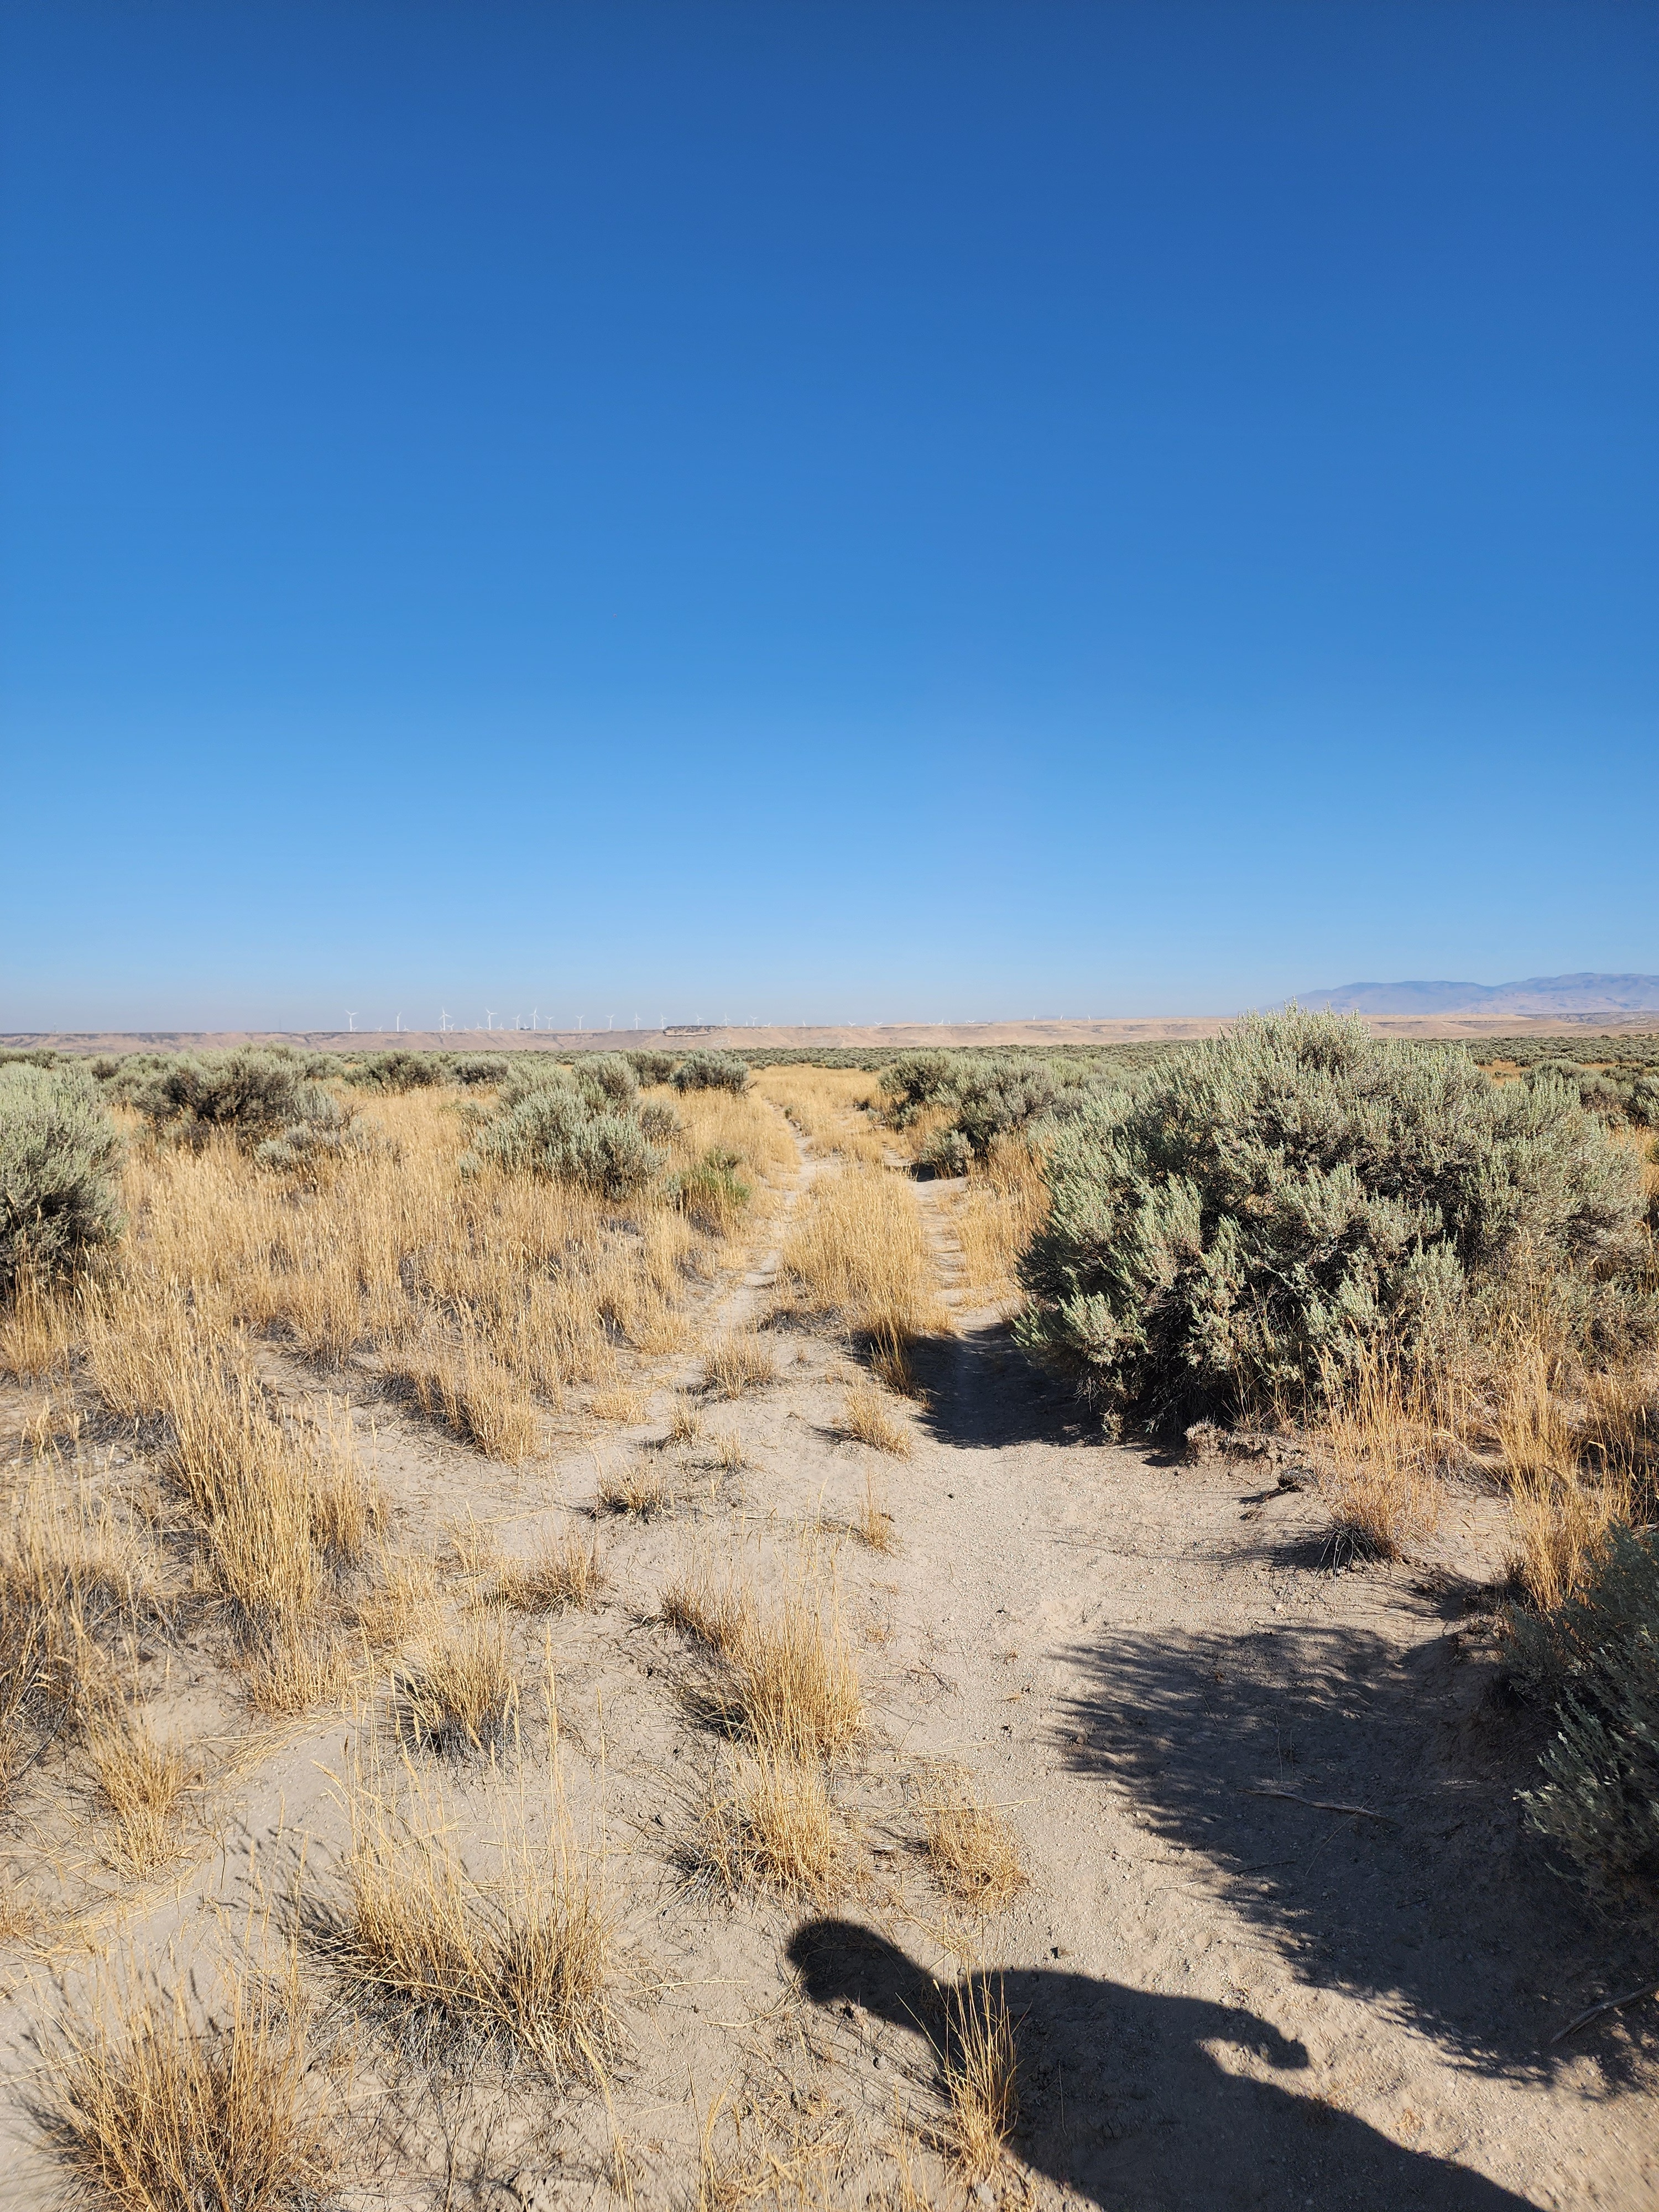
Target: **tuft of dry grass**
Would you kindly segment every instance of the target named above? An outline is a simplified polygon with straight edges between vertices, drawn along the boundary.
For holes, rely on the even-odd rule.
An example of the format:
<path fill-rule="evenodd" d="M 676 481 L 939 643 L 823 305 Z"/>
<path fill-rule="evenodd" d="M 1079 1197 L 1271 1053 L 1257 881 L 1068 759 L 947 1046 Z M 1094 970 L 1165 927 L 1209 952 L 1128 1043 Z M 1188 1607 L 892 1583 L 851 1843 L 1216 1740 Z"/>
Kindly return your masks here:
<path fill-rule="evenodd" d="M 21 1380 L 45 1380 L 56 1374 L 67 1373 L 78 1327 L 78 1303 L 75 1289 L 40 1276 L 32 1267 L 22 1267 L 15 1276 L 9 1297 L 0 1305 L 0 1370 Z"/>
<path fill-rule="evenodd" d="M 540 1449 L 542 1424 L 537 1404 L 515 1376 L 474 1334 L 467 1333 L 457 1346 L 430 1339 L 389 1348 L 383 1356 L 382 1370 L 389 1381 L 406 1387 L 422 1412 L 442 1421 L 452 1432 L 489 1458 L 517 1464 Z"/>
<path fill-rule="evenodd" d="M 183 1803 L 198 1774 L 179 1744 L 158 1742 L 142 1714 L 114 1707 L 100 1712 L 87 1729 L 86 1747 L 103 1805 L 112 1818 L 117 1860 L 137 1875 L 147 1872 L 162 1862 L 173 1849 Z"/>
<path fill-rule="evenodd" d="M 600 1511 L 647 1521 L 671 1510 L 673 1500 L 669 1486 L 660 1469 L 642 1460 L 629 1460 L 619 1468 L 608 1468 L 602 1473 L 597 1492 L 597 1504 Z"/>
<path fill-rule="evenodd" d="M 862 1498 L 853 1524 L 854 1532 L 870 1549 L 884 1555 L 897 1550 L 896 1526 L 892 1515 L 881 1507 L 877 1498 L 872 1473 L 866 1469 Z"/>
<path fill-rule="evenodd" d="M 311 1910 L 308 1929 L 314 1947 L 332 1964 L 346 2000 L 374 2017 L 401 2055 L 419 2063 L 534 2059 L 556 2077 L 572 2075 L 602 2087 L 620 2031 L 608 1994 L 616 1972 L 614 1938 L 599 1878 L 574 1844 L 561 1805 L 548 1845 L 532 1845 L 520 1807 L 504 1818 L 497 1874 L 488 1881 L 473 1878 L 453 1845 L 450 1814 L 441 1801 L 421 1799 L 400 1815 L 381 1800 L 360 1798 L 354 1805 L 354 1841 L 343 1869 L 343 1894 Z"/>
<path fill-rule="evenodd" d="M 994 1990 L 988 1978 L 974 1976 L 945 1994 L 947 2042 L 945 2065 L 945 2088 L 949 2104 L 948 2145 L 967 2182 L 985 2182 L 997 2170 L 1018 2118 L 1018 2059 L 1014 2029 L 1000 1983 Z"/>
<path fill-rule="evenodd" d="M 659 1617 L 697 1640 L 723 1670 L 713 1699 L 714 1710 L 727 1724 L 746 1735 L 760 1757 L 807 1764 L 846 1753 L 866 1728 L 866 1716 L 853 1651 L 833 1582 L 827 1589 L 809 1562 L 775 1608 L 763 1612 L 750 1585 L 733 1576 L 720 1584 L 706 1559 L 685 1570 L 664 1589 Z"/>
<path fill-rule="evenodd" d="M 750 1467 L 750 1463 L 741 1440 L 735 1431 L 720 1432 L 712 1441 L 714 1463 L 726 1473 L 738 1473 Z"/>
<path fill-rule="evenodd" d="M 895 1456 L 909 1457 L 913 1449 L 913 1434 L 908 1425 L 896 1417 L 886 1395 L 870 1381 L 861 1378 L 848 1390 L 842 1418 L 843 1431 L 850 1437 Z"/>
<path fill-rule="evenodd" d="M 644 1402 L 636 1390 L 619 1386 L 594 1391 L 589 1400 L 588 1411 L 593 1419 L 615 1425 L 631 1425 L 641 1421 L 645 1415 Z"/>
<path fill-rule="evenodd" d="M 915 1192 L 904 1176 L 854 1162 L 836 1175 L 819 1176 L 808 1192 L 781 1252 L 781 1270 L 798 1304 L 810 1312 L 837 1318 L 853 1334 L 869 1342 L 886 1376 L 902 1388 L 908 1376 L 905 1346 L 919 1337 L 951 1334 L 951 1320 L 942 1302 Z"/>
<path fill-rule="evenodd" d="M 518 1709 L 518 1690 L 500 1622 L 474 1616 L 434 1636 L 422 1654 L 398 1676 L 395 1708 L 398 1729 L 416 1746 L 446 1755 L 497 1752 L 507 1740 Z"/>
<path fill-rule="evenodd" d="M 548 1537 L 528 1558 L 509 1561 L 498 1572 L 493 1591 L 495 1601 L 524 1612 L 547 1613 L 568 1607 L 588 1609 L 596 1604 L 606 1577 L 596 1537 L 584 1546 L 573 1533 Z"/>
<path fill-rule="evenodd" d="M 670 1444 L 684 1445 L 696 1442 L 702 1435 L 702 1422 L 697 1408 L 690 1401 L 681 1398 L 676 1401 L 670 1418 L 666 1440 Z"/>
<path fill-rule="evenodd" d="M 777 1379 L 775 1350 L 753 1329 L 732 1333 L 710 1350 L 704 1361 L 703 1387 L 709 1395 L 731 1401 L 769 1384 Z"/>
<path fill-rule="evenodd" d="M 65 2028 L 52 2041 L 46 2098 L 34 2116 L 74 2191 L 83 2202 L 120 2212 L 295 2212 L 322 2199 L 334 2173 L 333 2130 L 313 2099 L 317 2080 L 304 2024 L 292 1996 L 250 1979 L 238 1979 L 209 2024 L 191 2022 L 179 1996 L 169 2008 L 155 1998 L 123 1994 L 106 1999 L 91 2026 Z"/>
<path fill-rule="evenodd" d="M 1444 1501 L 1444 1465 L 1456 1447 L 1451 1420 L 1426 1382 L 1407 1375 L 1388 1355 L 1368 1354 L 1359 1364 L 1350 1387 L 1328 1413 L 1319 1434 L 1329 1461 L 1322 1485 L 1339 1538 L 1366 1558 L 1400 1559 L 1408 1543 L 1433 1534 Z"/>
<path fill-rule="evenodd" d="M 999 1139 L 986 1162 L 973 1164 L 963 1194 L 951 1207 L 951 1218 L 962 1249 L 964 1290 L 988 1304 L 1019 1296 L 1018 1263 L 1047 1221 L 1049 1200 L 1042 1155 L 1020 1137 Z"/>
<path fill-rule="evenodd" d="M 733 1898 L 745 1893 L 828 1903 L 843 1886 L 848 1854 L 822 1769 L 761 1753 L 747 1761 L 734 1782 L 714 1789 L 686 1856 L 691 1874 Z"/>
<path fill-rule="evenodd" d="M 1000 1813 L 976 1799 L 964 1783 L 957 1781 L 936 1793 L 926 1805 L 926 1846 L 929 1865 L 940 1887 L 953 1902 L 981 1913 L 1003 1911 L 1026 1881 L 1017 1838 Z"/>

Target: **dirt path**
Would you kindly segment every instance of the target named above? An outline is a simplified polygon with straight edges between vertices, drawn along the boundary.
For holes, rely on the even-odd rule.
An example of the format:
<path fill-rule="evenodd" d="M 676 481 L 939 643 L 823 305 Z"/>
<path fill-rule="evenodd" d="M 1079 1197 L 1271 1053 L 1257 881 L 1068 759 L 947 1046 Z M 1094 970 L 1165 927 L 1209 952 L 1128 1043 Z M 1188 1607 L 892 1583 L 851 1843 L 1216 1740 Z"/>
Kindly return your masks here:
<path fill-rule="evenodd" d="M 1330 1575 L 1317 1501 L 1247 1467 L 1188 1468 L 1098 1440 L 1012 1347 L 996 1314 L 969 1309 L 954 1233 L 933 1190 L 917 1196 L 958 1334 L 921 1350 L 912 1456 L 890 1460 L 843 1432 L 850 1352 L 823 1330 L 774 1327 L 777 1379 L 732 1402 L 696 1398 L 702 1433 L 673 1444 L 669 1416 L 695 1389 L 698 1360 L 665 1361 L 638 1421 L 566 1437 L 544 1463 L 503 1471 L 392 1411 L 380 1428 L 381 1470 L 404 1525 L 428 1536 L 465 1516 L 510 1556 L 559 1528 L 600 1534 L 610 1577 L 602 1605 L 514 1628 L 522 1678 L 556 1677 L 574 1815 L 602 1844 L 623 1945 L 629 2048 L 610 2103 L 508 2083 L 461 2124 L 434 2076 L 411 2107 L 386 2093 L 378 2156 L 349 2179 L 343 2209 L 618 2204 L 617 2134 L 637 2205 L 960 2206 L 962 2182 L 919 2142 L 941 2113 L 938 2011 L 927 1977 L 990 1976 L 1018 2021 L 1022 2114 L 1007 2163 L 968 2201 L 1165 2212 L 1294 2208 L 1641 2208 L 1659 2204 L 1652 2014 L 1609 2020 L 1565 2046 L 1548 2040 L 1585 2003 L 1644 1980 L 1642 1953 L 1583 1915 L 1522 1832 L 1512 1793 L 1525 1778 L 1534 1723 L 1493 1701 L 1492 1668 L 1452 1566 L 1491 1562 L 1501 1537 L 1492 1506 L 1468 1499 L 1442 1533 L 1438 1565 Z M 689 1875 L 688 1841 L 734 1749 L 697 1707 L 688 1641 L 660 1618 L 664 1587 L 699 1560 L 778 1589 L 807 1558 L 831 1578 L 854 1638 L 873 1728 L 835 1788 L 850 1849 L 843 1893 L 816 1908 L 719 1895 Z M 119 1921 L 121 1942 L 178 1978 L 257 1893 L 276 1898 L 299 1861 L 325 1887 L 349 1839 L 336 1778 L 370 1754 L 384 1721 L 371 1711 L 303 1721 L 226 1765 L 216 1832 Z M 940 1896 L 920 1848 L 927 1786 L 963 1774 L 1013 1825 L 1030 1879 L 1006 1915 L 967 1920 Z M 710 1298 L 717 1330 L 766 1318 L 789 1211 L 834 1162 L 807 1148 L 763 1252 Z M 9 1973 L 0 2039 L 25 2078 L 57 1979 L 83 1969 L 63 1954 Z M 665 1469 L 672 1509 L 648 1520 L 601 1516 L 599 1474 L 623 1462 Z M 453 1831 L 470 1853 L 522 1780 L 471 1768 L 451 1779 Z M 15 2123 L 0 2147 L 7 2204 L 46 2203 L 52 2179 Z M 897 1549 L 872 1553 L 851 1531 L 867 1483 L 894 1516 Z M 240 1723 L 225 1685 L 179 1683 L 228 1741 Z M 903 2196 L 895 2153 L 908 2141 L 920 2195 Z M 1376 1820 L 1320 1811 L 1310 1800 L 1370 1808 Z M 452 1563 L 445 1597 L 471 1601 Z"/>

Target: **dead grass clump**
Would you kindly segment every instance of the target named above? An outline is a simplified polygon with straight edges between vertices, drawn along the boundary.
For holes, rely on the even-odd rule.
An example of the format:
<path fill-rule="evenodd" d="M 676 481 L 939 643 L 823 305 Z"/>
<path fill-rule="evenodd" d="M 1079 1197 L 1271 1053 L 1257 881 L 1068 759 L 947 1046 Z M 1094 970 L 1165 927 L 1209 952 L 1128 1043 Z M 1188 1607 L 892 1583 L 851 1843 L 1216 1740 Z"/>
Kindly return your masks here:
<path fill-rule="evenodd" d="M 842 1427 L 848 1437 L 895 1456 L 909 1457 L 913 1448 L 913 1436 L 908 1425 L 896 1419 L 884 1394 L 872 1382 L 861 1378 L 848 1389 L 842 1417 Z"/>
<path fill-rule="evenodd" d="M 963 1288 L 988 1304 L 1019 1295 L 1018 1263 L 1048 1219 L 1050 1196 L 1044 1172 L 1042 1155 L 1019 1136 L 995 1139 L 988 1159 L 970 1164 L 963 1193 L 950 1211 L 963 1255 Z"/>
<path fill-rule="evenodd" d="M 705 1358 L 703 1375 L 704 1389 L 712 1395 L 732 1401 L 776 1380 L 776 1364 L 773 1349 L 753 1330 L 734 1333 L 715 1346 Z"/>
<path fill-rule="evenodd" d="M 701 1417 L 696 1407 L 685 1399 L 678 1399 L 671 1413 L 666 1439 L 670 1444 L 684 1445 L 696 1442 L 702 1437 L 702 1426 Z"/>
<path fill-rule="evenodd" d="M 636 1391 L 622 1387 L 595 1391 L 589 1400 L 588 1411 L 593 1419 L 627 1426 L 636 1424 L 644 1419 L 644 1403 Z"/>
<path fill-rule="evenodd" d="M 975 1977 L 945 1993 L 947 2043 L 945 2064 L 945 2089 L 949 2102 L 948 2147 L 969 2184 L 988 2180 L 998 2167 L 1018 2118 L 1018 2053 L 1014 2028 L 1000 1984 L 994 1990 L 988 1978 Z"/>
<path fill-rule="evenodd" d="M 1384 1354 L 1364 1355 L 1347 1390 L 1334 1401 L 1320 1433 L 1329 1462 L 1322 1484 L 1340 1541 L 1365 1558 L 1399 1559 L 1407 1544 L 1433 1533 L 1444 1498 L 1443 1471 L 1449 1454 L 1457 1449 L 1451 1425 L 1425 1381 L 1408 1375 Z"/>
<path fill-rule="evenodd" d="M 454 1434 L 488 1457 L 514 1464 L 535 1454 L 541 1443 L 541 1420 L 538 1409 L 514 1373 L 470 1334 L 455 1347 L 433 1341 L 387 1349 L 383 1357 L 383 1371 L 389 1380 L 406 1387 L 422 1412 L 441 1420 Z"/>
<path fill-rule="evenodd" d="M 0 1370 L 20 1380 L 41 1380 L 67 1371 L 78 1325 L 78 1300 L 74 1290 L 27 1267 L 17 1269 L 9 1297 L 0 1304 Z"/>
<path fill-rule="evenodd" d="M 673 1501 L 669 1485 L 659 1469 L 643 1461 L 629 1461 L 618 1468 L 606 1468 L 601 1474 L 596 1496 L 599 1510 L 641 1520 L 651 1520 L 670 1510 Z"/>
<path fill-rule="evenodd" d="M 745 1893 L 826 1903 L 842 1888 L 847 1854 L 823 1770 L 762 1754 L 749 1761 L 734 1784 L 714 1788 L 687 1856 L 691 1873 L 732 1899 Z"/>
<path fill-rule="evenodd" d="M 702 1644 L 710 1652 L 726 1657 L 737 1648 L 752 1626 L 755 1608 L 752 1589 L 734 1577 L 718 1586 L 708 1560 L 702 1560 L 684 1569 L 664 1587 L 659 1603 L 659 1620 Z"/>
<path fill-rule="evenodd" d="M 336 1968 L 346 1999 L 376 2018 L 402 2056 L 417 2063 L 535 2060 L 556 2077 L 572 2075 L 601 2086 L 620 2035 L 608 1993 L 615 1972 L 613 1936 L 599 1882 L 577 1850 L 562 1818 L 549 1849 L 534 1850 L 520 1827 L 506 1839 L 496 1879 L 476 1881 L 458 1856 L 442 1806 L 417 1806 L 413 1816 L 398 1820 L 384 1805 L 358 1806 L 342 1899 L 311 1914 L 312 1939 Z"/>
<path fill-rule="evenodd" d="M 738 1473 L 750 1467 L 751 1463 L 740 1438 L 734 1431 L 724 1431 L 713 1439 L 712 1447 L 714 1464 L 726 1473 Z"/>
<path fill-rule="evenodd" d="M 869 1549 L 883 1554 L 891 1553 L 898 1548 L 896 1526 L 893 1516 L 878 1504 L 872 1474 L 866 1469 L 862 1498 L 853 1524 L 854 1532 Z"/>
<path fill-rule="evenodd" d="M 51 2054 L 46 2099 L 34 2116 L 80 2200 L 118 2212 L 296 2212 L 322 2198 L 335 2169 L 331 2127 L 313 2098 L 316 2080 L 303 2023 L 295 2006 L 262 1984 L 238 1979 L 225 2008 L 208 2025 L 191 2023 L 179 1998 L 167 2009 L 151 1998 L 120 1997 L 101 2009 L 94 2026 L 64 2031 Z"/>
<path fill-rule="evenodd" d="M 927 1859 L 939 1887 L 956 1903 L 976 1911 L 992 1914 L 1005 1910 L 1026 1880 L 1017 1840 L 1000 1813 L 978 1801 L 965 1785 L 958 1782 L 936 1794 L 926 1807 Z"/>
<path fill-rule="evenodd" d="M 951 1321 L 939 1296 L 936 1277 L 914 1189 L 903 1176 L 862 1164 L 849 1164 L 838 1175 L 820 1176 L 809 1191 L 782 1251 L 781 1269 L 798 1304 L 810 1312 L 835 1316 L 853 1334 L 888 1350 L 890 1372 L 903 1376 L 902 1347 L 915 1338 L 951 1333 Z"/>
<path fill-rule="evenodd" d="M 606 1578 L 596 1538 L 584 1546 L 573 1533 L 549 1538 L 526 1559 L 509 1562 L 500 1570 L 493 1590 L 495 1601 L 523 1612 L 546 1613 L 569 1607 L 586 1610 L 595 1605 Z"/>
<path fill-rule="evenodd" d="M 449 1756 L 498 1752 L 507 1741 L 518 1707 L 518 1691 L 500 1622 L 475 1617 L 435 1635 L 419 1658 L 400 1674 L 395 1711 L 398 1732 L 422 1748 Z"/>
<path fill-rule="evenodd" d="M 825 1598 L 805 1581 L 769 1615 L 755 1612 L 732 1639 L 725 1655 L 731 1672 L 737 1714 L 757 1750 L 769 1757 L 805 1762 L 839 1758 L 850 1749 L 866 1727 L 866 1714 L 852 1648 L 833 1591 Z"/>
<path fill-rule="evenodd" d="M 160 1863 L 171 1853 L 184 1801 L 198 1776 L 179 1744 L 158 1742 L 142 1715 L 118 1707 L 101 1713 L 88 1728 L 87 1749 L 103 1805 L 112 1818 L 118 1860 L 135 1873 L 143 1874 Z"/>

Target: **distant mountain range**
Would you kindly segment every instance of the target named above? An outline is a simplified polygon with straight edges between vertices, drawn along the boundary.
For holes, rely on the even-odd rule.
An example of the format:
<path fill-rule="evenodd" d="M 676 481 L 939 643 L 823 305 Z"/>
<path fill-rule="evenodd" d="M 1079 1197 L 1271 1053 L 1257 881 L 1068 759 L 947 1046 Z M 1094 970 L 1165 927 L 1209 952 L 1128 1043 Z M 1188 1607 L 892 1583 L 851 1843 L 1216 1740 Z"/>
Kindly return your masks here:
<path fill-rule="evenodd" d="M 1582 973 L 1491 985 L 1451 981 L 1363 981 L 1300 993 L 1294 1002 L 1305 1008 L 1354 1011 L 1369 1015 L 1428 1016 L 1471 1014 L 1540 1017 L 1659 1011 L 1659 975 Z"/>

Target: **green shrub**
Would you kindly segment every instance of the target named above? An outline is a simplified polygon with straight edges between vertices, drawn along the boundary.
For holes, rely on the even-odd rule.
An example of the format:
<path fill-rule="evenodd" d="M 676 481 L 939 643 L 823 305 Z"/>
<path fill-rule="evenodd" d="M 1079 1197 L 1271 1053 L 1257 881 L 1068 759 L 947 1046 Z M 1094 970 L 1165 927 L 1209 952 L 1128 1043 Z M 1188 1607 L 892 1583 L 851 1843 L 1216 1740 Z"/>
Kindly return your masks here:
<path fill-rule="evenodd" d="M 447 1062 L 449 1079 L 458 1085 L 469 1088 L 497 1085 L 504 1080 L 508 1072 L 507 1055 L 501 1051 L 471 1054 L 454 1054 Z"/>
<path fill-rule="evenodd" d="M 482 1127 L 460 1164 L 463 1175 L 475 1175 L 489 1168 L 575 1183 L 613 1201 L 624 1199 L 652 1179 L 662 1165 L 662 1155 L 647 1139 L 636 1115 L 629 1111 L 600 1109 L 564 1070 L 563 1079 L 530 1085 L 504 1104 L 495 1118 Z"/>
<path fill-rule="evenodd" d="M 671 1080 L 677 1062 L 675 1055 L 668 1052 L 652 1049 L 630 1050 L 627 1056 L 642 1085 L 662 1085 Z"/>
<path fill-rule="evenodd" d="M 1659 1905 L 1659 1529 L 1637 1533 L 1615 1524 L 1606 1553 L 1580 1595 L 1547 1617 L 1513 1616 L 1519 1673 L 1553 1689 L 1557 1705 L 1558 1735 L 1541 1759 L 1546 1784 L 1522 1799 L 1534 1830 L 1563 1847 L 1591 1886 Z"/>
<path fill-rule="evenodd" d="M 708 1150 L 696 1165 L 677 1176 L 670 1189 L 675 1202 L 702 1226 L 717 1231 L 729 1229 L 748 1205 L 753 1194 L 751 1184 L 741 1175 L 741 1156 L 728 1149 L 717 1147 Z"/>
<path fill-rule="evenodd" d="M 277 1133 L 255 1145 L 253 1157 L 258 1165 L 296 1182 L 315 1184 L 326 1179 L 345 1161 L 390 1150 L 380 1125 L 344 1105 L 320 1085 L 307 1084 L 300 1093 L 298 1118 Z"/>
<path fill-rule="evenodd" d="M 144 1071 L 135 1071 L 123 1094 L 157 1131 L 187 1143 L 201 1143 L 213 1131 L 226 1130 L 249 1147 L 306 1118 L 306 1096 L 313 1089 L 301 1056 L 281 1048 L 247 1047 L 221 1054 L 187 1054 L 165 1058 Z"/>
<path fill-rule="evenodd" d="M 1653 1314 L 1634 1277 L 1643 1247 L 1639 1164 L 1607 1138 L 1559 1080 L 1494 1086 L 1462 1049 L 1373 1040 L 1358 1018 L 1295 1012 L 1252 1019 L 1148 1073 L 1125 1092 L 1093 1088 L 1055 1139 L 1047 1164 L 1052 1213 L 1023 1271 L 1030 1303 L 1018 1328 L 1024 1344 L 1068 1371 L 1113 1425 L 1127 1418 L 1164 1430 L 1277 1403 L 1292 1409 L 1315 1403 L 1380 1339 L 1425 1355 L 1480 1328 L 1523 1271 L 1547 1271 L 1561 1310 L 1585 1343 L 1604 1332 L 1651 1329 Z"/>
<path fill-rule="evenodd" d="M 367 1056 L 347 1071 L 345 1079 L 355 1086 L 396 1094 L 444 1084 L 450 1073 L 444 1059 L 437 1054 L 402 1048 L 392 1048 Z"/>
<path fill-rule="evenodd" d="M 936 1176 L 951 1178 L 966 1175 L 974 1156 L 972 1145 L 963 1131 L 956 1127 L 947 1127 L 932 1132 L 923 1145 L 920 1156 L 921 1161 Z"/>
<path fill-rule="evenodd" d="M 671 1080 L 682 1093 L 696 1090 L 725 1089 L 738 1094 L 746 1090 L 750 1072 L 747 1063 L 735 1054 L 702 1048 L 689 1054 L 677 1065 Z"/>
<path fill-rule="evenodd" d="M 684 1127 L 681 1118 L 670 1103 L 661 1100 L 648 1100 L 638 1109 L 638 1117 L 644 1134 L 654 1143 L 664 1144 L 670 1142 L 682 1133 Z"/>
<path fill-rule="evenodd" d="M 117 1176 L 122 1143 L 94 1081 L 72 1062 L 54 1069 L 16 1061 L 0 1068 L 0 1295 L 10 1295 L 20 1267 L 29 1267 L 48 1275 L 70 1269 L 92 1249 L 118 1236 L 122 1224 Z"/>
<path fill-rule="evenodd" d="M 584 1056 L 574 1063 L 572 1071 L 578 1084 L 597 1099 L 616 1106 L 630 1106 L 636 1098 L 641 1081 L 628 1055 L 608 1052 Z"/>
<path fill-rule="evenodd" d="M 955 1094 L 952 1088 L 953 1072 L 961 1056 L 945 1050 L 907 1053 L 893 1060 L 882 1072 L 879 1088 L 888 1104 L 888 1119 L 896 1128 L 906 1127 L 926 1108 Z"/>

